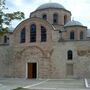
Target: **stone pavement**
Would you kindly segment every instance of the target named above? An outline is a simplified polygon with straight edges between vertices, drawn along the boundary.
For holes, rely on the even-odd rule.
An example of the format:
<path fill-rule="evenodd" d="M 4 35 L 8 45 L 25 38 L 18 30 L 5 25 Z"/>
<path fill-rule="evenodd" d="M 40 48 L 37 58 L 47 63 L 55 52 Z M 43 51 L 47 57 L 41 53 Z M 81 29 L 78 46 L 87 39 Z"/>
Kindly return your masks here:
<path fill-rule="evenodd" d="M 88 85 L 89 89 L 90 87 L 90 79 L 87 79 Z"/>
<path fill-rule="evenodd" d="M 4 79 L 0 79 L 0 90 L 10 90 L 14 89 L 18 87 L 25 87 L 26 86 L 35 84 L 40 82 L 44 80 L 31 80 L 25 79 L 11 78 L 2 78 Z"/>
<path fill-rule="evenodd" d="M 53 79 L 54 80 L 49 79 L 43 80 L 45 79 L 40 80 L 36 80 L 22 79 L 20 79 L 16 78 L 18 79 L 8 78 L 4 79 L 6 78 L 2 79 L 0 79 L 0 90 L 11 90 L 18 87 L 22 87 L 32 90 L 90 90 L 90 88 L 88 89 L 85 88 L 85 84 L 83 79 L 65 79 L 63 80 L 64 79 L 59 80 Z"/>
<path fill-rule="evenodd" d="M 35 90 L 87 90 L 85 87 L 84 80 L 80 79 L 81 80 L 73 79 L 65 79 L 67 80 L 63 79 L 65 80 L 46 80 L 32 86 L 33 85 L 25 87 L 33 90 L 37 89 Z"/>

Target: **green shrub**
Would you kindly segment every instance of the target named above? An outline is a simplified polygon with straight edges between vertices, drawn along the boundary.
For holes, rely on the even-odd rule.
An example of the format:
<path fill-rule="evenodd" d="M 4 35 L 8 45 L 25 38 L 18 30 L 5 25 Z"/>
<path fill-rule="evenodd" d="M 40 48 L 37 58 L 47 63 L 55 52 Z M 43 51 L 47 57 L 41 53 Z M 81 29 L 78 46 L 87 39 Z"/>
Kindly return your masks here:
<path fill-rule="evenodd" d="M 17 88 L 12 90 L 23 90 L 23 88 L 21 87 L 19 87 Z"/>

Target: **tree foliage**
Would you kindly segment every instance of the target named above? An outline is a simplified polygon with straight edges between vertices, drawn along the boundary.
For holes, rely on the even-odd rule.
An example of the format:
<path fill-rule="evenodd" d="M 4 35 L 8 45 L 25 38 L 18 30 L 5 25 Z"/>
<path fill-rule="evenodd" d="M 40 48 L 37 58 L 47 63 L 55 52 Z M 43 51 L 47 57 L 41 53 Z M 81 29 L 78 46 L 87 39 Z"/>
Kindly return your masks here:
<path fill-rule="evenodd" d="M 4 11 L 5 9 L 8 10 L 5 6 L 5 0 L 0 0 L 0 34 L 3 34 L 9 31 L 9 26 L 12 20 L 20 20 L 24 19 L 24 13 L 19 11 L 11 13 L 5 13 Z"/>

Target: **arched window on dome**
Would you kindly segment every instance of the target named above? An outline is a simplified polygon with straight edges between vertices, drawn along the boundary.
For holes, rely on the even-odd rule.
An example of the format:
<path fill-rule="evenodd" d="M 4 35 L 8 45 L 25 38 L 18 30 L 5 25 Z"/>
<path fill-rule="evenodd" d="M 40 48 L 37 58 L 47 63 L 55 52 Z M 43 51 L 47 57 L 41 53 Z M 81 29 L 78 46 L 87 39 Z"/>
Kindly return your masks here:
<path fill-rule="evenodd" d="M 83 35 L 84 37 L 83 32 L 84 31 L 81 31 L 80 34 L 80 40 L 83 40 Z"/>
<path fill-rule="evenodd" d="M 58 24 L 58 14 L 56 13 L 54 14 L 53 15 L 53 24 Z"/>
<path fill-rule="evenodd" d="M 67 54 L 67 58 L 68 60 L 72 60 L 73 58 L 73 54 L 72 50 L 68 50 Z"/>
<path fill-rule="evenodd" d="M 64 15 L 64 26 L 67 22 L 67 15 Z"/>
<path fill-rule="evenodd" d="M 47 35 L 46 28 L 43 26 L 41 26 L 41 42 L 46 42 L 47 40 Z"/>
<path fill-rule="evenodd" d="M 45 14 L 43 14 L 42 17 L 44 20 L 47 20 L 47 15 Z"/>
<path fill-rule="evenodd" d="M 75 33 L 76 32 L 72 31 L 70 33 L 70 40 L 74 40 L 75 38 Z"/>
<path fill-rule="evenodd" d="M 25 43 L 26 34 L 26 30 L 25 27 L 21 30 L 20 37 L 21 35 L 20 43 Z"/>
<path fill-rule="evenodd" d="M 36 25 L 34 24 L 33 23 L 30 27 L 30 42 L 36 42 Z"/>

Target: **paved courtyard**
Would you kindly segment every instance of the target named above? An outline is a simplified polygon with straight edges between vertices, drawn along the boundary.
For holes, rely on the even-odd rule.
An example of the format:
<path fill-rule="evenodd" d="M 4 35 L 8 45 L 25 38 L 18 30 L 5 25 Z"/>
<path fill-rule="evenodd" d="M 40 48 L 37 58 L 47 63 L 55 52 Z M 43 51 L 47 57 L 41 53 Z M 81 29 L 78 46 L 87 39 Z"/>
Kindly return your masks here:
<path fill-rule="evenodd" d="M 54 80 L 49 79 L 43 80 L 45 79 L 33 80 L 19 79 L 7 78 L 9 79 L 5 78 L 7 79 L 3 78 L 5 79 L 0 79 L 0 90 L 10 90 L 14 89 L 18 87 L 21 87 L 26 88 L 30 90 L 90 90 L 90 88 L 85 88 L 85 83 L 83 79 L 66 79 L 62 80 L 64 79 L 59 80 L 53 79 Z M 88 78 L 88 83 L 90 81 Z"/>

